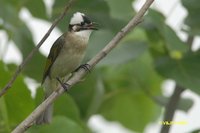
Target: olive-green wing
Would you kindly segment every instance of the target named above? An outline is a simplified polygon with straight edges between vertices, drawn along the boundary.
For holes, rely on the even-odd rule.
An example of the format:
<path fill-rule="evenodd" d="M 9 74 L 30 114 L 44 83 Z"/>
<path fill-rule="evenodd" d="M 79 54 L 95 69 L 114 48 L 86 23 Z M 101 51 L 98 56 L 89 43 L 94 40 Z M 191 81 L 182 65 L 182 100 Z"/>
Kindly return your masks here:
<path fill-rule="evenodd" d="M 43 75 L 42 83 L 42 85 L 46 77 L 50 74 L 50 70 L 52 66 L 60 52 L 62 48 L 64 43 L 65 43 L 64 35 L 63 35 L 59 37 L 54 43 L 50 50 L 50 52 L 47 58 L 45 67 Z"/>

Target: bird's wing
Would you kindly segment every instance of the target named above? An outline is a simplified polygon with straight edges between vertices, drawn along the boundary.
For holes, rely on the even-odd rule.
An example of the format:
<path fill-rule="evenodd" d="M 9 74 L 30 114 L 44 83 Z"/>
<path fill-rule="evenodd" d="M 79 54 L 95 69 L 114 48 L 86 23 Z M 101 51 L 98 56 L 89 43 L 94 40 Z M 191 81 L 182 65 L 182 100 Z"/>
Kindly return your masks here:
<path fill-rule="evenodd" d="M 50 74 L 50 70 L 52 66 L 60 52 L 63 46 L 63 45 L 65 42 L 64 34 L 61 36 L 55 41 L 50 50 L 50 52 L 47 58 L 45 67 L 43 75 L 42 83 L 42 85 L 46 77 Z"/>

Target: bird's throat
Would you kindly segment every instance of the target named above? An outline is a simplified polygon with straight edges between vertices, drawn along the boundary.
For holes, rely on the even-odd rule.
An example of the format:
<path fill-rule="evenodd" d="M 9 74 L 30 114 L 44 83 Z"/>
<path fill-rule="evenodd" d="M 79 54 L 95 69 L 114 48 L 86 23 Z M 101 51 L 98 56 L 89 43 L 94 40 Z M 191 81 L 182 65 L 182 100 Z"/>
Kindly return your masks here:
<path fill-rule="evenodd" d="M 82 31 L 74 32 L 74 34 L 83 39 L 86 39 L 88 41 L 90 36 L 92 32 L 92 30 L 84 30 Z"/>

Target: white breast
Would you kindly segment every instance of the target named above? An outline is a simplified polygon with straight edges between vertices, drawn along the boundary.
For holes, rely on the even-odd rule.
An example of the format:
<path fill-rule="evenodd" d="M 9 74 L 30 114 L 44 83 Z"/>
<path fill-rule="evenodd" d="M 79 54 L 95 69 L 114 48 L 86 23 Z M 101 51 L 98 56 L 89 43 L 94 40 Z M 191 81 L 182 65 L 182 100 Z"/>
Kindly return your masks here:
<path fill-rule="evenodd" d="M 75 32 L 73 33 L 81 38 L 84 39 L 88 42 L 90 36 L 92 32 L 92 30 L 85 30 L 81 31 Z"/>

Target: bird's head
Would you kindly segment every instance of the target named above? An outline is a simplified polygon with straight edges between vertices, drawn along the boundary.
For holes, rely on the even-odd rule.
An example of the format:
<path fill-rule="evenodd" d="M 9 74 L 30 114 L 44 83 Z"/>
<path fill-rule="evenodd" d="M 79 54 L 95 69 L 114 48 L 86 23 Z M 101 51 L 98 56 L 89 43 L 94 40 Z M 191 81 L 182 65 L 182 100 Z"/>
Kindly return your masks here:
<path fill-rule="evenodd" d="M 91 21 L 85 14 L 78 12 L 76 12 L 76 14 L 75 12 L 70 20 L 69 27 L 69 31 L 81 36 L 85 36 L 87 37 L 88 35 L 88 38 L 93 30 L 99 30 L 97 29 L 97 25 L 96 23 Z"/>

